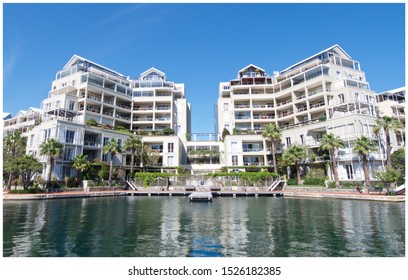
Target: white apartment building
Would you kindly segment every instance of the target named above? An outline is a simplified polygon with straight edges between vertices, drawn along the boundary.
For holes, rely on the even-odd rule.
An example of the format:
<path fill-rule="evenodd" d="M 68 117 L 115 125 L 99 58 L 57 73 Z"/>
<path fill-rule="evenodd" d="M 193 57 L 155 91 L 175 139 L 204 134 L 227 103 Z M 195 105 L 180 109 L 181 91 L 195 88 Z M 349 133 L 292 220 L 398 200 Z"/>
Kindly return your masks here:
<path fill-rule="evenodd" d="M 377 96 L 377 103 L 378 109 L 380 116 L 388 116 L 393 118 L 399 121 L 403 124 L 404 128 L 398 131 L 391 132 L 390 138 L 392 146 L 392 152 L 397 149 L 405 146 L 405 99 L 405 87 L 398 88 L 380 93 Z"/>
<path fill-rule="evenodd" d="M 218 133 L 227 128 L 233 135 L 226 136 L 225 145 L 225 161 L 227 166 L 258 165 L 271 165 L 270 143 L 261 136 L 264 126 L 270 123 L 276 123 L 283 131 L 283 135 L 278 152 L 294 143 L 298 143 L 310 147 L 319 155 L 318 149 L 322 135 L 332 132 L 340 137 L 345 143 L 346 147 L 341 150 L 338 158 L 339 174 L 340 180 L 363 180 L 364 176 L 361 163 L 357 154 L 352 152 L 352 143 L 363 134 L 376 140 L 372 132 L 377 117 L 376 112 L 376 94 L 371 90 L 358 61 L 354 60 L 338 45 L 334 45 L 281 71 L 275 71 L 272 76 L 267 74 L 265 70 L 252 64 L 238 71 L 237 78 L 226 82 L 221 82 L 219 87 L 218 112 Z M 384 149 L 379 142 L 379 151 L 370 155 L 370 169 L 375 170 L 383 165 L 384 156 Z"/>
<path fill-rule="evenodd" d="M 79 56 L 74 55 L 57 75 L 51 86 L 51 90 L 43 101 L 40 110 L 31 107 L 27 112 L 20 111 L 17 116 L 4 121 L 4 132 L 16 129 L 22 130 L 27 138 L 27 153 L 37 156 L 41 162 L 46 162 L 47 158 L 39 153 L 40 145 L 48 139 L 53 138 L 64 144 L 64 151 L 62 156 L 57 160 L 53 176 L 60 180 L 67 176 L 74 176 L 76 172 L 71 166 L 71 162 L 74 157 L 82 153 L 87 155 L 89 160 L 110 161 L 109 155 L 103 154 L 103 146 L 112 138 L 116 138 L 122 146 L 129 137 L 129 133 L 120 131 L 129 130 L 136 134 L 144 135 L 142 140 L 147 147 L 153 151 L 157 151 L 160 157 L 157 163 L 161 166 L 179 166 L 181 162 L 182 141 L 191 130 L 190 117 L 191 112 L 190 105 L 186 100 L 184 84 L 178 84 L 167 80 L 166 75 L 158 69 L 152 68 L 144 72 L 137 78 L 132 80 L 124 75 Z M 114 160 L 114 164 L 128 166 L 130 159 L 129 155 L 118 154 Z M 174 129 L 175 136 L 166 135 L 166 129 Z M 91 119 L 95 121 L 97 126 L 88 124 Z M 43 177 L 47 171 L 43 170 Z"/>
<path fill-rule="evenodd" d="M 29 131 L 31 127 L 32 127 L 37 124 L 41 121 L 41 109 L 33 107 L 31 107 L 27 110 L 21 110 L 17 113 L 15 117 L 12 117 L 10 113 L 7 113 L 3 118 L 4 133 L 11 129 L 13 130 L 15 129 L 19 129 L 22 133 Z"/>
<path fill-rule="evenodd" d="M 140 136 L 145 145 L 159 156 L 157 166 L 170 167 L 183 166 L 193 174 L 209 173 L 227 167 L 231 169 L 253 166 L 273 167 L 269 140 L 262 137 L 262 129 L 269 123 L 275 123 L 283 130 L 283 137 L 277 148 L 278 154 L 295 142 L 310 147 L 318 156 L 323 155 L 318 149 L 322 135 L 332 132 L 343 140 L 346 147 L 339 152 L 338 167 L 340 180 L 363 180 L 364 176 L 360 159 L 352 150 L 353 142 L 363 134 L 372 138 L 378 143 L 379 151 L 370 155 L 369 167 L 372 171 L 383 167 L 385 158 L 384 140 L 378 141 L 372 131 L 377 117 L 377 105 L 384 114 L 391 114 L 405 123 L 405 116 L 401 99 L 405 100 L 405 88 L 398 89 L 377 95 L 371 90 L 359 62 L 353 59 L 337 44 L 280 71 L 275 71 L 269 76 L 265 70 L 252 64 L 238 71 L 237 77 L 227 82 L 220 82 L 216 114 L 217 134 L 207 134 L 209 140 L 205 141 L 195 134 L 191 134 L 191 107 L 186 98 L 184 85 L 167 80 L 165 73 L 153 67 L 133 79 L 75 54 L 56 75 L 47 98 L 43 100 L 41 110 L 32 108 L 4 121 L 4 130 L 21 129 L 27 137 L 27 153 L 38 156 L 44 164 L 47 158 L 39 156 L 39 145 L 51 137 L 64 144 L 64 153 L 57 161 L 54 176 L 61 180 L 65 176 L 75 176 L 76 171 L 71 168 L 71 160 L 78 154 L 86 154 L 89 160 L 110 161 L 109 156 L 103 154 L 103 146 L 111 138 L 117 138 L 122 145 L 129 136 L 127 129 Z M 130 154 L 120 154 L 114 160 L 115 164 L 129 167 Z M 404 130 L 393 138 L 395 143 L 394 148 L 404 145 L 405 134 Z M 231 133 L 221 142 L 221 133 L 225 127 Z M 174 131 L 174 135 L 167 135 L 170 128 Z M 90 125 L 90 120 L 94 120 L 97 125 Z"/>

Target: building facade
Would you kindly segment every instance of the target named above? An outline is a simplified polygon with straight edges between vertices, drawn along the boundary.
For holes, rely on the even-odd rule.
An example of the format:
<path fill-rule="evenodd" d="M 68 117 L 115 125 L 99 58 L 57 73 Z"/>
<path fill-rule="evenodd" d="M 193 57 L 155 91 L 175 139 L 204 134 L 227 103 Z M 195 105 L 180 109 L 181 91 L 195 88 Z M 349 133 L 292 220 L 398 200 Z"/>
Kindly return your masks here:
<path fill-rule="evenodd" d="M 278 150 L 278 154 L 295 142 L 311 149 L 317 154 L 321 154 L 318 149 L 322 136 L 328 133 L 332 133 L 341 138 L 345 144 L 345 148 L 340 150 L 338 158 L 338 168 L 340 180 L 363 180 L 364 176 L 361 161 L 358 155 L 352 151 L 353 142 L 363 135 L 368 136 L 378 143 L 379 148 L 377 153 L 371 153 L 369 160 L 370 170 L 376 170 L 384 165 L 385 155 L 385 148 L 373 133 L 373 128 L 378 117 L 376 110 L 377 103 L 375 92 L 371 90 L 359 62 L 352 59 L 339 45 L 335 45 L 280 71 L 276 71 L 270 76 L 261 68 L 254 65 L 250 65 L 238 71 L 237 78 L 226 82 L 221 82 L 219 87 L 218 112 L 218 131 L 222 132 L 224 128 L 229 130 L 232 135 L 226 136 L 225 147 L 225 161 L 228 166 L 263 165 L 271 165 L 270 143 L 261 136 L 264 127 L 269 123 L 275 123 L 282 131 L 282 138 Z"/>
<path fill-rule="evenodd" d="M 405 87 L 402 87 L 387 91 L 377 94 L 377 101 L 378 111 L 381 116 L 388 116 L 394 119 L 399 121 L 403 124 L 403 128 L 399 130 L 395 131 L 391 131 L 390 140 L 392 144 L 392 152 L 399 148 L 405 147 L 406 138 L 405 137 Z"/>
<path fill-rule="evenodd" d="M 63 68 L 57 73 L 47 97 L 43 101 L 40 109 L 31 108 L 26 112 L 21 110 L 15 118 L 10 118 L 4 121 L 4 132 L 20 129 L 27 138 L 27 153 L 38 157 L 45 165 L 47 158 L 39 153 L 40 145 L 52 137 L 63 144 L 63 155 L 57 159 L 53 177 L 61 180 L 66 176 L 74 176 L 76 172 L 71 166 L 71 162 L 78 154 L 86 154 L 90 161 L 110 161 L 109 155 L 103 153 L 103 146 L 112 138 L 117 139 L 122 147 L 129 136 L 129 131 L 139 134 L 148 150 L 157 154 L 159 158 L 156 163 L 161 166 L 179 166 L 182 162 L 181 158 L 183 145 L 180 139 L 184 139 L 191 129 L 190 118 L 190 104 L 186 101 L 184 85 L 168 81 L 166 75 L 158 69 L 152 68 L 146 71 L 133 80 L 117 72 L 81 57 L 74 55 Z M 129 155 L 125 154 L 115 155 L 114 166 L 129 166 Z M 48 170 L 43 170 L 44 177 Z"/>
<path fill-rule="evenodd" d="M 319 149 L 321 137 L 332 132 L 344 141 L 345 147 L 340 150 L 337 160 L 340 180 L 364 180 L 364 175 L 360 158 L 352 149 L 354 141 L 363 135 L 370 137 L 378 144 L 378 152 L 371 153 L 369 159 L 370 170 L 378 170 L 384 166 L 385 156 L 384 141 L 372 133 L 379 114 L 391 115 L 405 123 L 405 88 L 385 92 L 377 95 L 370 87 L 359 62 L 353 59 L 337 44 L 286 68 L 268 75 L 265 70 L 252 64 L 238 71 L 237 78 L 219 84 L 219 94 L 215 109 L 216 133 L 206 134 L 207 140 L 201 139 L 204 134 L 191 134 L 191 106 L 186 99 L 184 84 L 169 81 L 164 72 L 153 67 L 133 79 L 75 54 L 56 75 L 48 95 L 41 104 L 41 109 L 32 108 L 4 121 L 4 132 L 19 128 L 27 138 L 27 153 L 37 156 L 44 164 L 47 158 L 39 154 L 40 145 L 52 137 L 64 144 L 64 153 L 57 161 L 53 176 L 60 180 L 67 176 L 75 176 L 76 172 L 71 166 L 72 159 L 79 154 L 86 154 L 89 160 L 110 161 L 109 155 L 103 154 L 103 146 L 112 138 L 116 138 L 122 146 L 131 133 L 137 134 L 148 149 L 158 157 L 156 165 L 162 167 L 173 167 L 182 166 L 194 175 L 217 171 L 224 167 L 243 170 L 250 166 L 272 167 L 271 142 L 261 136 L 266 124 L 275 123 L 282 129 L 282 137 L 277 149 L 278 154 L 294 143 L 306 146 L 317 155 L 315 161 L 327 160 Z M 392 137 L 393 150 L 404 145 L 405 133 L 405 128 Z M 129 167 L 130 157 L 128 153 L 116 155 L 114 165 Z M 222 133 L 225 128 L 230 133 L 222 139 Z"/>

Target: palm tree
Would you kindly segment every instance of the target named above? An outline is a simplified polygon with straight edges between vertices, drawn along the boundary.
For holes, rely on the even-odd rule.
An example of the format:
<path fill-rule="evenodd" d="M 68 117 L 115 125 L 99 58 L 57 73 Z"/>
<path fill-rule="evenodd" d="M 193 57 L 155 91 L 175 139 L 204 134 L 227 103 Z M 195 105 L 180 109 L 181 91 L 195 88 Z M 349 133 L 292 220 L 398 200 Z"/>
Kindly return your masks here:
<path fill-rule="evenodd" d="M 63 144 L 54 139 L 49 139 L 49 140 L 45 142 L 40 145 L 40 155 L 43 155 L 48 156 L 49 168 L 49 172 L 47 178 L 47 185 L 50 189 L 51 185 L 51 178 L 55 163 L 55 159 L 61 155 L 63 151 Z"/>
<path fill-rule="evenodd" d="M 390 134 L 391 130 L 393 130 L 402 129 L 403 127 L 402 123 L 398 120 L 393 119 L 393 118 L 388 116 L 384 116 L 376 121 L 376 126 L 374 126 L 373 131 L 374 133 L 378 135 L 382 129 L 384 131 L 385 137 L 386 148 L 387 166 L 392 169 L 391 160 L 391 153 Z"/>
<path fill-rule="evenodd" d="M 86 170 L 90 168 L 90 163 L 88 159 L 87 161 L 87 155 L 82 154 L 78 154 L 73 160 L 72 163 L 72 167 L 74 167 L 77 171 L 77 176 L 78 184 L 81 185 L 82 181 L 82 173 Z"/>
<path fill-rule="evenodd" d="M 287 165 L 296 165 L 297 179 L 299 185 L 301 182 L 301 166 L 302 162 L 306 159 L 307 155 L 307 151 L 305 147 L 298 144 L 293 144 L 285 150 L 283 154 L 282 159 Z"/>
<path fill-rule="evenodd" d="M 278 173 L 278 169 L 276 161 L 276 152 L 275 141 L 277 141 L 281 139 L 282 135 L 281 129 L 274 123 L 269 123 L 264 129 L 263 134 L 262 132 L 262 137 L 267 138 L 271 141 L 271 152 L 273 156 L 273 159 L 274 173 Z"/>
<path fill-rule="evenodd" d="M 332 162 L 333 168 L 333 172 L 335 180 L 336 187 L 340 187 L 340 183 L 338 174 L 337 165 L 336 159 L 339 147 L 340 148 L 344 148 L 344 144 L 340 137 L 336 136 L 332 133 L 331 133 L 324 135 L 321 139 L 321 143 L 319 149 L 321 150 L 325 150 L 329 151 Z"/>
<path fill-rule="evenodd" d="M 141 152 L 142 146 L 142 142 L 139 138 L 134 135 L 131 135 L 130 138 L 127 139 L 125 143 L 124 149 L 126 150 L 130 150 L 131 154 L 131 164 L 130 175 L 132 176 L 134 171 L 135 159 L 136 154 L 140 154 Z"/>
<path fill-rule="evenodd" d="M 11 133 L 8 133 L 3 139 L 3 151 L 4 161 L 8 161 L 14 159 L 17 155 L 21 155 L 25 154 L 26 142 L 26 137 L 22 137 L 21 135 L 21 131 L 17 130 L 16 130 Z M 12 180 L 13 178 L 13 172 L 8 173 L 7 189 L 10 189 Z"/>
<path fill-rule="evenodd" d="M 371 187 L 371 183 L 369 175 L 368 160 L 368 156 L 370 152 L 372 152 L 377 151 L 378 147 L 373 140 L 363 135 L 354 142 L 353 147 L 353 152 L 357 152 L 362 159 L 363 163 L 363 168 L 365 179 L 366 188 L 367 187 Z"/>
<path fill-rule="evenodd" d="M 112 186 L 112 182 L 113 164 L 113 160 L 115 156 L 117 153 L 121 153 L 121 147 L 119 144 L 118 140 L 114 138 L 111 138 L 106 144 L 103 148 L 104 154 L 110 154 L 110 159 L 109 178 L 109 188 L 113 187 Z"/>

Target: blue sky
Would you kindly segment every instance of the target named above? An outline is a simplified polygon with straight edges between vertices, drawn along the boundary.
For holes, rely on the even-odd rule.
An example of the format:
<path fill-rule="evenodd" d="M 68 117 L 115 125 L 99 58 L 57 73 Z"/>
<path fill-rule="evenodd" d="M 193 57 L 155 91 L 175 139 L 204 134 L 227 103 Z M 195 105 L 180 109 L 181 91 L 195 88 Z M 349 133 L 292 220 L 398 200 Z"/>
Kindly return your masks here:
<path fill-rule="evenodd" d="M 187 99 L 192 105 L 192 132 L 212 132 L 214 128 L 214 104 L 217 100 L 219 82 L 228 81 L 235 78 L 239 70 L 252 63 L 264 69 L 269 74 L 287 67 L 337 43 L 354 59 L 359 60 L 373 91 L 380 91 L 405 86 L 405 4 L 269 4 L 3 4 L 3 111 L 15 114 L 21 109 L 25 110 L 31 106 L 39 108 L 41 102 L 47 95 L 55 75 L 75 53 L 132 78 L 153 66 L 166 73 L 169 80 L 179 83 L 185 83 Z"/>

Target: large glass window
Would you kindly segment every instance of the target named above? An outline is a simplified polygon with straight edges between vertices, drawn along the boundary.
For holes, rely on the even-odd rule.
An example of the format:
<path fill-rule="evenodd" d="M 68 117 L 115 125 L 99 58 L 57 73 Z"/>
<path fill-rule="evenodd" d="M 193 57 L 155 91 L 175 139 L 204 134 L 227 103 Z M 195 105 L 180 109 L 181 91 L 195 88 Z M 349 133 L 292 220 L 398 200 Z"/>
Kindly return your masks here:
<path fill-rule="evenodd" d="M 70 101 L 69 104 L 69 110 L 74 110 L 75 106 L 75 101 Z"/>
<path fill-rule="evenodd" d="M 73 149 L 69 148 L 66 148 L 64 152 L 64 160 L 69 161 L 73 159 L 73 155 L 74 153 Z"/>
<path fill-rule="evenodd" d="M 353 169 L 352 165 L 345 165 L 346 170 L 347 174 L 347 178 L 350 179 L 354 179 L 353 173 Z"/>
<path fill-rule="evenodd" d="M 345 101 L 344 94 L 339 94 L 338 96 L 339 104 L 343 104 Z"/>
<path fill-rule="evenodd" d="M 286 144 L 288 148 L 291 144 L 291 138 L 290 137 L 286 137 Z"/>
<path fill-rule="evenodd" d="M 65 143 L 71 144 L 75 143 L 74 142 L 75 131 L 69 130 L 67 130 L 65 134 Z"/>
<path fill-rule="evenodd" d="M 238 164 L 238 156 L 237 155 L 233 155 L 232 158 L 232 164 L 233 166 L 237 166 Z"/>
<path fill-rule="evenodd" d="M 237 152 L 238 150 L 238 146 L 237 142 L 231 142 L 231 151 L 233 152 Z"/>
<path fill-rule="evenodd" d="M 48 140 L 51 136 L 51 129 L 45 129 L 44 132 L 44 140 L 43 138 L 44 142 Z"/>
<path fill-rule="evenodd" d="M 174 151 L 174 143 L 168 143 L 168 151 L 169 153 L 173 153 Z"/>
<path fill-rule="evenodd" d="M 174 156 L 168 156 L 167 166 L 173 166 L 174 164 Z"/>

